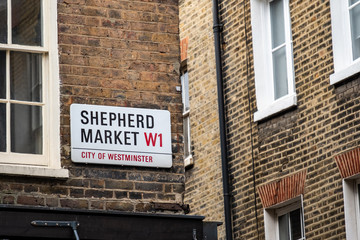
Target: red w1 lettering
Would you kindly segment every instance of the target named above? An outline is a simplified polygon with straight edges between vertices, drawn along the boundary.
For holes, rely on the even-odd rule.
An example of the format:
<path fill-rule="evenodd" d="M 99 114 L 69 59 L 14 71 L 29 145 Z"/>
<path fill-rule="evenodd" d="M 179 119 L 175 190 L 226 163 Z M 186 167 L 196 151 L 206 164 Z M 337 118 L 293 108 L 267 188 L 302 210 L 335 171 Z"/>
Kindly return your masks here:
<path fill-rule="evenodd" d="M 144 133 L 146 144 L 148 147 L 151 144 L 154 148 L 155 146 L 157 141 L 157 137 L 160 137 L 158 138 L 159 140 L 159 144 L 161 148 L 162 146 L 162 134 L 159 134 L 155 133 L 154 135 L 151 133 L 149 133 L 149 136 L 145 131 Z"/>

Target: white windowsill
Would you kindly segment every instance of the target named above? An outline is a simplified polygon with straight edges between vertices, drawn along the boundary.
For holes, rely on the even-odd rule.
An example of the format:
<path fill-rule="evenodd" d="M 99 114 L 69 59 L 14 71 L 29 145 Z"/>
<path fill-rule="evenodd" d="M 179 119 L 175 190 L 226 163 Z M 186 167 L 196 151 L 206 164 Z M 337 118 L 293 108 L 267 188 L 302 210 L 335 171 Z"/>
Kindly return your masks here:
<path fill-rule="evenodd" d="M 330 75 L 330 84 L 332 85 L 342 81 L 360 72 L 360 61 L 358 61 L 340 71 L 338 71 Z"/>
<path fill-rule="evenodd" d="M 14 165 L 8 165 L 0 164 L 0 174 L 10 175 L 14 175 L 33 176 L 39 177 L 60 178 L 69 178 L 69 171 L 66 169 L 59 168 L 59 169 L 50 168 L 34 166 Z"/>
<path fill-rule="evenodd" d="M 185 167 L 189 167 L 189 166 L 193 165 L 194 162 L 191 154 L 190 156 L 186 157 L 184 161 L 184 165 Z"/>
<path fill-rule="evenodd" d="M 254 113 L 254 122 L 264 119 L 280 112 L 297 105 L 297 100 L 296 93 L 293 93 L 293 94 L 283 97 L 277 100 L 265 108 Z"/>

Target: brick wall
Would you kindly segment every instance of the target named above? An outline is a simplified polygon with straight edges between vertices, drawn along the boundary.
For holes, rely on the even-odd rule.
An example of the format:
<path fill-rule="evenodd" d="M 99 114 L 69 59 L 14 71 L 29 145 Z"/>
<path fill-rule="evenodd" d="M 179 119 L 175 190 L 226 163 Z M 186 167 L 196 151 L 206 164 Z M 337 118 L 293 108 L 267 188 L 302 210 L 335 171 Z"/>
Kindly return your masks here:
<path fill-rule="evenodd" d="M 193 167 L 186 170 L 186 186 L 185 203 L 190 205 L 190 214 L 202 215 L 206 217 L 205 221 L 223 221 L 223 197 L 220 152 L 220 139 L 218 129 L 218 113 L 216 83 L 215 61 L 212 22 L 212 5 L 211 1 L 201 0 L 179 0 L 180 16 L 180 38 L 188 42 L 187 59 L 187 67 L 189 78 L 191 144 L 194 163 Z M 224 237 L 224 224 L 218 228 L 220 238 Z"/>
<path fill-rule="evenodd" d="M 303 193 L 304 201 L 305 229 L 306 239 L 345 239 L 345 230 L 342 187 L 342 179 L 334 157 L 345 152 L 359 147 L 360 141 L 359 114 L 360 116 L 359 88 L 360 78 L 356 76 L 338 85 L 330 85 L 329 77 L 333 72 L 333 60 L 330 11 L 330 1 L 290 1 L 290 13 L 292 29 L 295 76 L 295 84 L 297 96 L 297 107 L 255 124 L 252 119 L 256 106 L 252 46 L 252 34 L 250 10 L 250 1 L 223 0 L 220 7 L 221 19 L 224 25 L 223 40 L 224 79 L 228 134 L 229 166 L 232 189 L 232 214 L 234 239 L 264 239 L 264 228 L 263 209 L 258 190 L 254 191 L 256 187 L 286 179 L 298 172 L 307 171 Z M 210 171 L 205 167 L 188 178 L 200 180 L 207 177 Z M 192 54 L 190 50 L 193 43 L 190 37 L 188 59 L 194 58 L 193 62 L 202 62 L 198 55 Z M 201 16 L 205 11 L 199 7 L 193 16 Z M 253 160 L 255 165 L 255 187 L 253 180 Z M 190 68 L 200 68 L 204 65 L 194 65 Z M 195 155 L 201 155 L 205 152 L 197 152 L 195 147 Z M 212 179 L 215 185 L 220 178 Z M 208 19 L 207 27 L 211 25 L 211 19 Z M 186 195 L 190 195 L 192 188 Z M 207 67 L 210 72 L 212 67 Z M 203 205 L 204 209 L 209 205 Z M 201 21 L 197 20 L 198 26 Z"/>
<path fill-rule="evenodd" d="M 0 203 L 10 204 L 87 209 L 134 211 L 140 212 L 173 209 L 182 212 L 182 208 L 175 208 L 174 204 L 182 207 L 184 188 L 183 150 L 182 145 L 181 94 L 175 90 L 180 85 L 179 74 L 180 61 L 178 23 L 178 4 L 177 0 L 161 1 L 112 1 L 58 0 L 58 11 L 59 51 L 61 87 L 61 156 L 62 166 L 70 170 L 70 178 L 65 180 L 45 179 L 29 177 L 0 177 Z M 107 105 L 111 106 L 134 107 L 169 110 L 171 114 L 172 132 L 173 168 L 167 169 L 77 164 L 72 163 L 70 157 L 70 132 L 69 107 L 73 103 Z M 160 205 L 154 203 L 170 203 Z"/>

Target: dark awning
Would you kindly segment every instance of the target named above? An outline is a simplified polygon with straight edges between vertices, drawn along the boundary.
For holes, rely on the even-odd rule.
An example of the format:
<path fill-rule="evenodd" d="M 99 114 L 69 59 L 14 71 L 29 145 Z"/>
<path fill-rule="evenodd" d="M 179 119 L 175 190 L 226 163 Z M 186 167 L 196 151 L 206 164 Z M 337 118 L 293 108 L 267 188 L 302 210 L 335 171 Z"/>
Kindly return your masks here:
<path fill-rule="evenodd" d="M 86 210 L 59 209 L 40 207 L 27 207 L 8 205 L 0 205 L 0 238 L 11 239 L 75 239 L 75 235 L 71 226 L 67 227 L 61 226 L 54 227 L 46 226 L 40 226 L 33 223 L 36 221 L 43 223 L 47 221 L 61 221 L 60 224 L 67 221 L 78 222 L 79 226 L 76 229 L 80 239 L 110 239 L 133 240 L 180 240 L 203 239 L 203 221 L 204 217 L 200 216 L 157 214 L 135 213 L 106 211 Z"/>

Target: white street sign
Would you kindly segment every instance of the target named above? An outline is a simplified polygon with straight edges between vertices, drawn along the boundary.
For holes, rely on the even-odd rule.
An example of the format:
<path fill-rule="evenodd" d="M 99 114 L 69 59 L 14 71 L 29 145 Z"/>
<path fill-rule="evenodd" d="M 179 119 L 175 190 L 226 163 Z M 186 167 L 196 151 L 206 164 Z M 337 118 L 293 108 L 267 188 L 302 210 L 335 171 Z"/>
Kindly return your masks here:
<path fill-rule="evenodd" d="M 94 105 L 72 104 L 70 108 L 71 134 L 71 157 L 73 162 L 83 163 L 108 164 L 149 167 L 159 167 L 170 168 L 172 164 L 171 131 L 170 111 L 160 110 L 118 107 Z"/>

